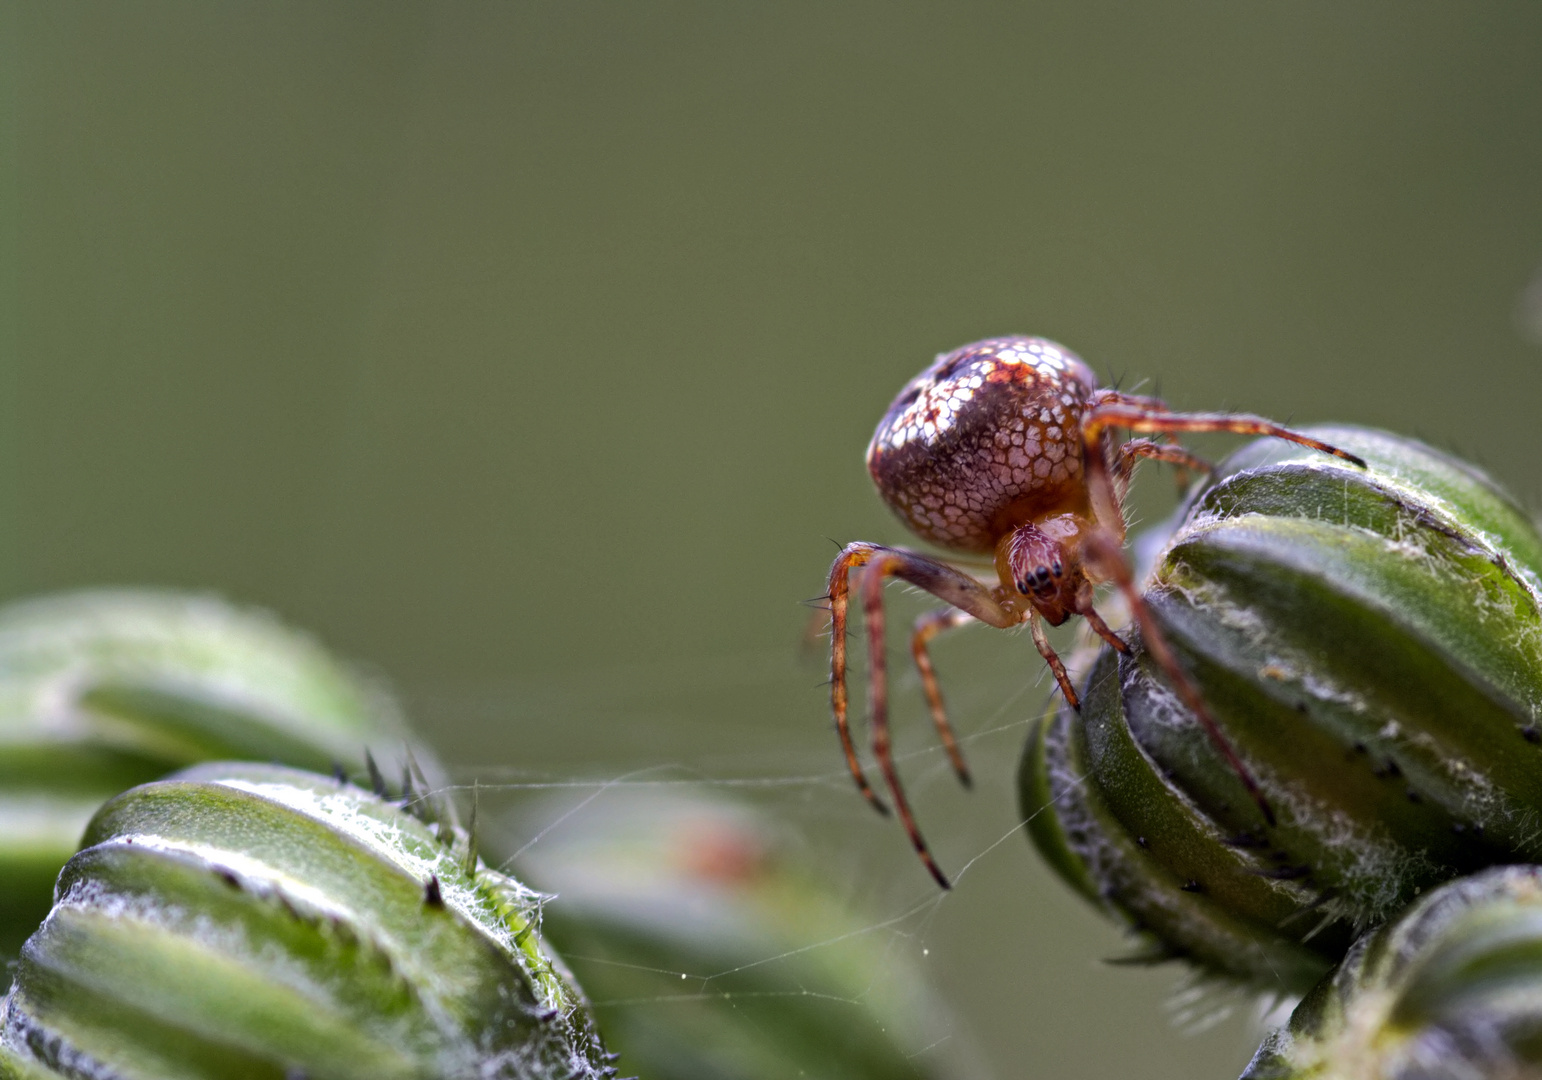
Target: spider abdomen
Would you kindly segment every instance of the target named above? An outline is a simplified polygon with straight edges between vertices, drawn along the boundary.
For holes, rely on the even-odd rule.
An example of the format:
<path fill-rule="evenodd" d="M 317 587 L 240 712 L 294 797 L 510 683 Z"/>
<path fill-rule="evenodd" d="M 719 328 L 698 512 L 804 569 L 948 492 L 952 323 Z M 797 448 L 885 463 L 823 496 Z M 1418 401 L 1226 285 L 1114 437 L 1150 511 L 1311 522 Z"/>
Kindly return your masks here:
<path fill-rule="evenodd" d="M 879 424 L 867 453 L 868 468 L 885 502 L 919 537 L 957 551 L 989 552 L 1013 525 L 1085 505 L 1081 416 L 1097 385 L 1094 374 L 1078 356 L 1052 341 L 1036 337 L 1014 336 L 979 341 L 942 355 L 898 395 Z"/>

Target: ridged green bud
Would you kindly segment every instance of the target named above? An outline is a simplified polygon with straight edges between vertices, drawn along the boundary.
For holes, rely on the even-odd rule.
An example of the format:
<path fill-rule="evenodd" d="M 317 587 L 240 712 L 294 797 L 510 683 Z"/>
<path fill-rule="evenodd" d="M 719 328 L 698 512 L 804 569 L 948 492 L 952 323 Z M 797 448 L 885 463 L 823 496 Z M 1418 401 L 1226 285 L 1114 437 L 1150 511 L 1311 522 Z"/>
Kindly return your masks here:
<path fill-rule="evenodd" d="M 356 775 L 363 774 L 366 747 L 398 773 L 407 726 L 388 695 L 338 662 L 315 641 L 261 612 L 235 608 L 214 597 L 147 590 L 113 590 L 75 593 L 16 603 L 0 609 L 0 955 L 12 953 L 48 910 L 54 878 L 75 849 L 86 822 L 106 798 L 201 760 L 242 759 L 279 762 L 326 772 L 337 762 Z M 434 774 L 432 760 L 419 749 L 418 758 Z"/>
<path fill-rule="evenodd" d="M 603 1077 L 612 1074 L 583 1000 L 537 939 L 541 897 L 476 860 L 463 833 L 440 818 L 445 808 L 421 797 L 400 805 L 329 778 L 276 766 L 214 762 L 123 793 L 100 810 L 59 879 L 56 906 L 24 947 L 10 993 L 0 1005 L 0 1077 L 10 1080 L 63 1077 L 103 1080 L 295 1080 L 421 1080 Z"/>
<path fill-rule="evenodd" d="M 592 999 L 607 1040 L 642 1077 L 702 1080 L 877 1080 L 979 1076 L 969 1038 L 920 977 L 918 947 L 910 951 L 881 924 L 866 920 L 831 893 L 783 829 L 747 806 L 722 800 L 615 793 L 581 815 L 566 816 L 519 860 L 520 873 L 558 898 L 546 908 L 545 931 L 571 963 Z"/>
<path fill-rule="evenodd" d="M 1355 428 L 1319 428 L 1311 434 L 1365 457 L 1368 470 L 1276 440 L 1257 441 L 1227 460 L 1184 509 L 1144 584 L 1145 596 L 1218 723 L 1278 818 L 1274 826 L 1143 649 L 1124 659 L 1107 649 L 1091 667 L 1081 715 L 1062 709 L 1039 728 L 1025 756 L 1021 799 L 1033 839 L 1068 880 L 1152 938 L 1149 957 L 1184 956 L 1210 971 L 1293 994 L 1306 991 L 1356 937 L 1442 881 L 1495 863 L 1542 860 L 1542 583 L 1542 539 L 1529 517 L 1481 471 L 1415 441 Z"/>
<path fill-rule="evenodd" d="M 1357 941 L 1342 964 L 1300 1003 L 1287 1026 L 1268 1036 L 1242 1080 L 1515 1080 L 1542 1075 L 1542 867 L 1507 865 L 1441 886 L 1382 928 Z"/>

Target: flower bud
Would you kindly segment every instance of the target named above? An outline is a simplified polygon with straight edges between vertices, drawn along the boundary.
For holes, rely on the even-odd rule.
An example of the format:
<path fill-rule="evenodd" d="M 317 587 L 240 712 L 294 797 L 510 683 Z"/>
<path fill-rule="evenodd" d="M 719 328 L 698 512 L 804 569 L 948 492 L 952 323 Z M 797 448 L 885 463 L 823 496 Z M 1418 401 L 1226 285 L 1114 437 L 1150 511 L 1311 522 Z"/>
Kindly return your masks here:
<path fill-rule="evenodd" d="M 356 775 L 363 774 L 367 747 L 396 775 L 407 736 L 406 725 L 388 695 L 339 663 L 315 641 L 261 612 L 237 609 L 213 597 L 146 590 L 79 592 L 17 603 L 0 608 L 0 954 L 12 953 L 48 910 L 54 878 L 76 848 L 84 825 L 105 799 L 196 761 L 235 758 L 281 762 L 321 772 L 340 764 Z M 434 775 L 433 761 L 420 750 L 416 755 Z"/>
<path fill-rule="evenodd" d="M 1481 471 L 1415 441 L 1363 429 L 1321 428 L 1311 434 L 1365 457 L 1367 470 L 1278 440 L 1253 443 L 1232 456 L 1187 503 L 1144 583 L 1144 596 L 1221 730 L 1276 819 L 1273 825 L 1222 751 L 1181 702 L 1140 642 L 1129 658 L 1106 650 L 1091 667 L 1081 715 L 1062 709 L 1039 728 L 1025 758 L 1021 791 L 1032 837 L 1066 878 L 1154 939 L 1147 956 L 1185 956 L 1208 970 L 1291 993 L 1304 992 L 1359 934 L 1446 879 L 1496 863 L 1542 859 L 1542 583 L 1542 539 L 1529 517 Z"/>
<path fill-rule="evenodd" d="M 1385 926 L 1355 942 L 1344 962 L 1300 1003 L 1287 1026 L 1269 1035 L 1245 1073 L 1243 1080 L 1423 1080 L 1430 1078 L 1529 1078 L 1542 1072 L 1542 867 L 1506 865 L 1440 886 Z"/>
<path fill-rule="evenodd" d="M 137 1078 L 324 1077 L 339 1080 L 598 1077 L 613 1074 L 582 999 L 536 938 L 542 897 L 477 861 L 463 832 L 441 820 L 434 800 L 415 799 L 404 807 L 335 780 L 278 766 L 214 762 L 123 793 L 101 809 L 60 877 L 54 910 L 24 946 L 9 995 L 0 1004 L 0 1076 Z"/>

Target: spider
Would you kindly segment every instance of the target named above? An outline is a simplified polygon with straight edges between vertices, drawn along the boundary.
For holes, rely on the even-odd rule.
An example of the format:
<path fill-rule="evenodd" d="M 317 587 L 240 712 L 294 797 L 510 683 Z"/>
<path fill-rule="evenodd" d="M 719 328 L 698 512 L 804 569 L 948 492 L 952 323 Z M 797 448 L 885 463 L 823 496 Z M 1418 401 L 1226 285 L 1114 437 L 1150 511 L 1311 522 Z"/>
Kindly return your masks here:
<path fill-rule="evenodd" d="M 918 830 L 892 759 L 888 720 L 883 588 L 888 577 L 900 578 L 948 604 L 917 619 L 910 643 L 938 736 L 960 781 L 968 788 L 971 778 L 947 719 L 928 646 L 938 634 L 976 620 L 1004 630 L 1026 622 L 1067 703 L 1079 710 L 1079 698 L 1044 629 L 1079 614 L 1099 637 L 1122 654 L 1132 651 L 1094 609 L 1094 585 L 1112 582 L 1127 602 L 1145 647 L 1246 788 L 1271 826 L 1275 816 L 1255 781 L 1213 719 L 1198 690 L 1182 669 L 1139 591 L 1124 552 L 1125 526 L 1122 507 L 1137 461 L 1148 458 L 1207 473 L 1211 465 L 1175 444 L 1139 437 L 1116 443 L 1110 429 L 1141 433 L 1226 432 L 1277 437 L 1365 466 L 1352 454 L 1254 415 L 1229 413 L 1177 413 L 1159 400 L 1100 387 L 1091 369 L 1071 351 L 1042 337 L 1011 336 L 980 341 L 941 355 L 897 396 L 880 422 L 866 453 L 869 471 L 887 505 L 921 538 L 962 557 L 993 557 L 998 583 L 980 580 L 945 561 L 901 548 L 856 541 L 843 547 L 830 572 L 831 705 L 847 764 L 862 795 L 883 815 L 889 810 L 870 785 L 856 754 L 848 722 L 846 630 L 852 571 L 862 567 L 859 586 L 870 650 L 869 707 L 872 752 L 912 845 L 939 887 L 951 887 Z"/>

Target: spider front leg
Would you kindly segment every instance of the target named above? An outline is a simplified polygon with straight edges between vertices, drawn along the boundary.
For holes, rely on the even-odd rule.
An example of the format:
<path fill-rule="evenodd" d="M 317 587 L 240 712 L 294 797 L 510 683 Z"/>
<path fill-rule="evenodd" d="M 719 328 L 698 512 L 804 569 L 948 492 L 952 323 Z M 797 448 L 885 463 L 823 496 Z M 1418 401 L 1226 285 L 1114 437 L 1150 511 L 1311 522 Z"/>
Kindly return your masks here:
<path fill-rule="evenodd" d="M 1268 436 L 1299 444 L 1345 460 L 1361 468 L 1367 467 L 1365 461 L 1354 454 L 1256 415 L 1239 413 L 1176 413 L 1158 399 L 1125 394 L 1112 390 L 1102 390 L 1097 393 L 1082 420 L 1082 432 L 1088 466 L 1088 479 L 1095 512 L 1100 520 L 1123 536 L 1122 503 L 1117 482 L 1106 482 L 1100 492 L 1093 476 L 1094 470 L 1109 479 L 1101 453 L 1095 453 L 1103 444 L 1104 433 L 1112 427 L 1132 431 L 1167 434 L 1213 432 Z M 1147 440 L 1133 440 L 1130 445 L 1162 446 Z"/>
<path fill-rule="evenodd" d="M 1043 625 L 1043 620 L 1036 611 L 1030 609 L 1028 616 L 1031 636 L 1038 651 L 1049 667 L 1066 701 L 1073 710 L 1080 711 L 1080 699 L 1070 679 L 1064 664 L 1052 646 Z"/>
<path fill-rule="evenodd" d="M 1170 683 L 1237 776 L 1269 825 L 1276 825 L 1275 814 L 1258 784 L 1211 714 L 1202 695 L 1180 664 L 1167 641 L 1165 634 L 1138 587 L 1120 544 L 1111 537 L 1105 529 L 1099 528 L 1089 536 L 1088 551 L 1126 599 L 1133 618 L 1140 629 L 1143 643 Z M 1125 654 L 1130 651 L 1127 644 L 1119 650 Z"/>
<path fill-rule="evenodd" d="M 1112 427 L 1131 431 L 1166 434 L 1216 432 L 1273 437 L 1308 447 L 1342 459 L 1362 468 L 1366 468 L 1366 461 L 1354 454 L 1256 415 L 1240 413 L 1175 413 L 1159 400 L 1105 390 L 1095 396 L 1091 407 L 1082 420 L 1082 431 L 1088 450 L 1100 442 L 1102 433 Z"/>
<path fill-rule="evenodd" d="M 831 700 L 837 728 L 852 776 L 866 799 L 883 813 L 887 809 L 872 790 L 859 763 L 849 729 L 846 670 L 846 629 L 849 601 L 849 575 L 853 568 L 866 567 L 862 580 L 862 599 L 869 640 L 869 709 L 873 753 L 913 847 L 941 888 L 951 886 L 933 859 L 917 827 L 894 766 L 887 714 L 887 690 L 883 588 L 888 578 L 897 577 L 928 592 L 981 621 L 1005 630 L 1023 620 L 1020 611 L 999 603 L 988 587 L 945 563 L 906 550 L 859 542 L 845 547 L 831 568 L 829 587 L 831 626 Z"/>
<path fill-rule="evenodd" d="M 1107 391 L 1098 397 L 1082 421 L 1089 494 L 1099 526 L 1088 535 L 1088 552 L 1103 578 L 1112 581 L 1125 597 L 1148 651 L 1242 783 L 1270 826 L 1275 825 L 1275 815 L 1258 784 L 1216 722 L 1199 691 L 1179 663 L 1150 607 L 1146 604 L 1124 554 L 1122 504 L 1117 478 L 1110 475 L 1104 448 L 1105 431 L 1110 428 L 1157 433 L 1224 432 L 1270 436 L 1313 448 L 1365 468 L 1365 462 L 1358 456 L 1258 416 L 1246 414 L 1203 413 L 1175 414 L 1160 402 Z"/>

